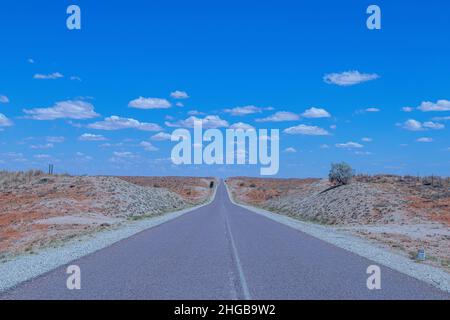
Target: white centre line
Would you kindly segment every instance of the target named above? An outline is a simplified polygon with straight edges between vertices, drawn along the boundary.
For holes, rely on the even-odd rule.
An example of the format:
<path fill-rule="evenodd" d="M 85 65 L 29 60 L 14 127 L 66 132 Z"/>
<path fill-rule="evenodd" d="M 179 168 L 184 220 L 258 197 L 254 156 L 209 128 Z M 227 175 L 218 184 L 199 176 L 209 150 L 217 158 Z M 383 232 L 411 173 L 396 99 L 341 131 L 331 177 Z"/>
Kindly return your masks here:
<path fill-rule="evenodd" d="M 231 245 L 234 259 L 235 259 L 238 272 L 241 286 L 243 291 L 245 301 L 246 300 L 250 300 L 251 296 L 248 288 L 246 279 L 243 270 L 236 247 L 229 223 L 228 218 L 225 213 L 225 221 L 230 238 Z"/>

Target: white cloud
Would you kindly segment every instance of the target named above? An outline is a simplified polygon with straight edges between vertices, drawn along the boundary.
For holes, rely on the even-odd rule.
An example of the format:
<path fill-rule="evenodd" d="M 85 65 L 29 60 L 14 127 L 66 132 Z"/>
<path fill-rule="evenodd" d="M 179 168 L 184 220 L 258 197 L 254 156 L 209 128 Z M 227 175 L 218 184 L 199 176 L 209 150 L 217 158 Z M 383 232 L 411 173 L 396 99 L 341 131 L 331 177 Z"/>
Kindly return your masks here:
<path fill-rule="evenodd" d="M 189 95 L 186 93 L 188 92 L 182 91 L 177 90 L 173 92 L 169 95 L 173 98 L 176 99 L 185 99 L 189 98 Z"/>
<path fill-rule="evenodd" d="M 340 86 L 350 86 L 369 81 L 379 78 L 379 75 L 375 74 L 360 73 L 359 71 L 346 71 L 348 72 L 336 73 L 326 74 L 323 79 L 326 83 L 330 84 L 334 84 Z"/>
<path fill-rule="evenodd" d="M 329 112 L 325 110 L 326 109 L 312 107 L 312 108 L 306 110 L 302 115 L 303 117 L 308 118 L 327 118 L 331 116 Z"/>
<path fill-rule="evenodd" d="M 284 152 L 289 153 L 296 153 L 297 151 L 296 149 L 292 147 L 289 147 L 285 149 Z"/>
<path fill-rule="evenodd" d="M 93 159 L 92 157 L 85 154 L 81 152 L 78 152 L 76 153 L 77 161 L 89 161 Z"/>
<path fill-rule="evenodd" d="M 94 106 L 90 103 L 84 101 L 78 100 L 68 100 L 66 101 L 57 102 L 53 107 L 45 108 L 23 109 L 24 113 L 27 114 L 29 118 L 36 120 L 51 120 L 67 118 L 68 119 L 78 119 L 76 120 L 94 118 L 100 115 L 94 111 Z"/>
<path fill-rule="evenodd" d="M 78 139 L 82 141 L 103 141 L 107 140 L 104 136 L 100 135 L 93 134 L 87 133 L 83 133 Z"/>
<path fill-rule="evenodd" d="M 46 143 L 48 144 L 35 145 L 31 145 L 30 148 L 33 149 L 39 150 L 40 149 L 50 149 L 54 147 L 53 143 Z"/>
<path fill-rule="evenodd" d="M 34 59 L 30 58 L 26 60 L 28 61 L 27 62 L 31 64 L 34 64 L 35 63 Z"/>
<path fill-rule="evenodd" d="M 432 120 L 437 121 L 448 121 L 450 120 L 450 116 L 446 116 L 442 117 L 436 117 L 432 118 Z"/>
<path fill-rule="evenodd" d="M 9 98 L 5 95 L 0 95 L 0 103 L 5 103 L 3 104 L 9 103 Z"/>
<path fill-rule="evenodd" d="M 170 102 L 165 99 L 157 98 L 150 98 L 140 97 L 138 98 L 133 100 L 129 102 L 128 106 L 133 108 L 142 109 L 166 109 L 171 107 L 172 106 Z"/>
<path fill-rule="evenodd" d="M 326 130 L 316 126 L 309 126 L 301 124 L 293 127 L 288 128 L 284 130 L 284 133 L 296 135 L 296 134 L 305 135 L 324 136 L 329 134 Z"/>
<path fill-rule="evenodd" d="M 365 142 L 372 142 L 373 141 L 372 138 L 365 137 L 364 136 L 361 140 Z"/>
<path fill-rule="evenodd" d="M 411 131 L 420 131 L 429 129 L 440 130 L 438 129 L 443 129 L 446 127 L 442 124 L 438 123 L 430 121 L 429 121 L 422 123 L 418 121 L 413 119 L 410 119 L 400 125 L 403 129 Z"/>
<path fill-rule="evenodd" d="M 0 154 L 1 157 L 5 157 L 8 158 L 8 161 L 17 162 L 26 162 L 27 160 L 22 153 L 10 152 L 6 152 L 8 153 L 4 153 Z"/>
<path fill-rule="evenodd" d="M 274 137 L 273 139 L 272 137 L 265 135 L 260 135 L 259 138 L 259 140 L 264 141 L 270 141 L 274 140 L 279 141 L 279 137 L 277 138 Z"/>
<path fill-rule="evenodd" d="M 225 109 L 224 112 L 229 113 L 234 116 L 243 116 L 251 114 L 260 113 L 263 111 L 263 108 L 258 107 L 253 105 L 249 105 L 247 106 L 237 107 L 230 109 Z"/>
<path fill-rule="evenodd" d="M 337 125 L 334 124 L 329 126 L 330 128 L 330 129 L 334 130 L 337 129 Z"/>
<path fill-rule="evenodd" d="M 171 134 L 170 134 L 163 132 L 159 132 L 151 137 L 151 140 L 158 141 L 171 140 Z"/>
<path fill-rule="evenodd" d="M 114 153 L 113 151 L 113 155 L 116 157 L 121 158 L 127 158 L 129 159 L 136 158 L 136 154 L 135 156 L 132 152 L 125 151 L 123 152 L 119 152 L 115 151 Z"/>
<path fill-rule="evenodd" d="M 363 148 L 363 145 L 360 144 L 355 142 L 348 142 L 346 143 L 341 143 L 334 145 L 338 148 L 344 148 L 348 149 L 359 148 Z"/>
<path fill-rule="evenodd" d="M 319 147 L 322 149 L 328 149 L 331 147 L 327 144 L 323 144 Z"/>
<path fill-rule="evenodd" d="M 283 111 L 279 111 L 270 116 L 266 117 L 267 118 L 256 119 L 257 122 L 274 122 L 291 121 L 295 121 L 300 119 L 299 115 L 296 114 L 291 112 Z"/>
<path fill-rule="evenodd" d="M 375 113 L 382 111 L 380 110 L 382 109 L 371 107 L 369 108 L 356 110 L 355 113 L 356 114 Z"/>
<path fill-rule="evenodd" d="M 423 128 L 422 124 L 418 121 L 413 119 L 410 119 L 406 121 L 401 125 L 403 129 L 411 131 L 419 131 L 423 130 Z"/>
<path fill-rule="evenodd" d="M 157 151 L 158 149 L 149 142 L 145 141 L 142 141 L 140 144 L 141 147 L 145 149 L 143 150 L 150 151 Z"/>
<path fill-rule="evenodd" d="M 372 153 L 367 151 L 355 151 L 355 154 L 358 155 L 372 155 Z"/>
<path fill-rule="evenodd" d="M 178 107 L 184 107 L 184 104 L 180 102 L 176 102 L 175 106 L 176 105 Z"/>
<path fill-rule="evenodd" d="M 113 152 L 113 156 L 107 161 L 114 163 L 121 164 L 128 164 L 133 160 L 138 158 L 139 157 L 131 152 L 125 151 L 123 152 Z"/>
<path fill-rule="evenodd" d="M 407 112 L 411 112 L 415 109 L 414 108 L 410 107 L 404 107 L 403 106 L 402 111 Z"/>
<path fill-rule="evenodd" d="M 51 143 L 61 143 L 65 141 L 65 138 L 61 136 L 50 136 L 46 138 L 47 141 Z"/>
<path fill-rule="evenodd" d="M 81 83 L 82 79 L 78 76 L 72 76 L 71 75 L 70 80 L 75 81 L 80 81 Z"/>
<path fill-rule="evenodd" d="M 443 124 L 430 121 L 423 123 L 423 127 L 427 128 L 432 129 L 438 130 L 443 129 L 445 128 L 445 124 L 444 126 Z"/>
<path fill-rule="evenodd" d="M 51 156 L 47 154 L 38 154 L 33 156 L 35 157 L 33 158 L 40 159 L 47 159 L 51 158 Z"/>
<path fill-rule="evenodd" d="M 110 144 L 112 143 L 105 143 L 100 145 L 100 147 L 104 148 L 115 147 L 120 147 L 124 146 L 124 144 L 120 142 L 121 143 Z"/>
<path fill-rule="evenodd" d="M 194 116 L 199 115 L 206 115 L 204 114 L 206 113 L 202 112 L 196 110 L 192 110 L 188 112 L 188 115 Z"/>
<path fill-rule="evenodd" d="M 419 142 L 424 143 L 429 143 L 433 142 L 433 139 L 428 137 L 421 137 L 423 138 L 419 138 L 415 141 Z"/>
<path fill-rule="evenodd" d="M 421 105 L 416 109 L 418 109 L 424 112 L 437 111 L 450 111 L 450 101 L 448 100 L 439 100 L 435 103 L 427 101 L 421 103 Z"/>
<path fill-rule="evenodd" d="M 5 114 L 0 113 L 0 127 L 5 127 L 14 125 L 13 124 L 13 122 L 4 115 Z"/>
<path fill-rule="evenodd" d="M 244 130 L 255 129 L 252 125 L 241 122 L 238 122 L 233 124 L 228 128 L 233 129 L 240 129 Z"/>
<path fill-rule="evenodd" d="M 194 122 L 197 121 L 201 121 L 202 123 L 202 127 L 205 129 L 215 128 L 228 127 L 229 123 L 225 120 L 222 119 L 218 116 L 213 115 L 209 115 L 204 118 L 203 119 L 192 116 L 184 120 L 180 120 L 175 122 L 165 122 L 166 126 L 171 127 L 176 127 L 193 128 L 194 126 Z"/>
<path fill-rule="evenodd" d="M 65 77 L 62 74 L 58 72 L 53 72 L 55 73 L 47 74 L 36 74 L 34 75 L 34 79 L 57 79 Z"/>
<path fill-rule="evenodd" d="M 145 131 L 161 131 L 162 129 L 158 124 L 152 123 L 138 122 L 140 121 L 130 118 L 124 118 L 116 116 L 106 117 L 103 121 L 99 121 L 88 125 L 88 127 L 92 129 L 103 130 L 113 130 L 130 129 L 135 129 Z"/>

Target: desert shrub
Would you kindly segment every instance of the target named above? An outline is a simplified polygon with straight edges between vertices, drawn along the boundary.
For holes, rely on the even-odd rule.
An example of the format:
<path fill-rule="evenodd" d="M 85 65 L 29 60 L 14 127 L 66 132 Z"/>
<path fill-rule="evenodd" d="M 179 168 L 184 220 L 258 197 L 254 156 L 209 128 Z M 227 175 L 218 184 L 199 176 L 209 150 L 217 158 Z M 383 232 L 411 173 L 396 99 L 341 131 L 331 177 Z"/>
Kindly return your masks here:
<path fill-rule="evenodd" d="M 344 162 L 340 163 L 333 163 L 331 164 L 331 168 L 329 174 L 329 181 L 334 184 L 337 185 L 345 185 L 350 183 L 353 177 L 354 173 L 353 168 L 352 170 L 351 166 Z"/>
<path fill-rule="evenodd" d="M 37 177 L 43 176 L 44 174 L 45 173 L 39 170 L 35 170 L 12 172 L 4 170 L 0 170 L 0 189 L 11 187 L 14 187 L 21 184 L 28 183 L 32 180 Z"/>

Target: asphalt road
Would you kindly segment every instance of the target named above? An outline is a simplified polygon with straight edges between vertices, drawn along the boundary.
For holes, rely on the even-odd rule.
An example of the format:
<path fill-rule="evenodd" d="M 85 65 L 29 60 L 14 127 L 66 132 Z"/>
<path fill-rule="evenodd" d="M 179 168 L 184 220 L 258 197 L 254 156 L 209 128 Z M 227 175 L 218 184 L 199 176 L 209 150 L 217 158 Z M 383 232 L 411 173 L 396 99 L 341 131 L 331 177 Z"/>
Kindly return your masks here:
<path fill-rule="evenodd" d="M 376 263 L 322 241 L 233 204 L 229 197 L 222 183 L 218 189 L 215 200 L 210 204 L 163 224 L 116 243 L 109 247 L 72 262 L 81 268 L 81 290 L 68 290 L 66 286 L 67 274 L 65 265 L 31 281 L 26 282 L 0 296 L 3 299 L 450 299 L 449 295 L 427 284 L 400 273 L 381 266 L 381 290 L 369 290 L 366 285 L 368 266 Z"/>

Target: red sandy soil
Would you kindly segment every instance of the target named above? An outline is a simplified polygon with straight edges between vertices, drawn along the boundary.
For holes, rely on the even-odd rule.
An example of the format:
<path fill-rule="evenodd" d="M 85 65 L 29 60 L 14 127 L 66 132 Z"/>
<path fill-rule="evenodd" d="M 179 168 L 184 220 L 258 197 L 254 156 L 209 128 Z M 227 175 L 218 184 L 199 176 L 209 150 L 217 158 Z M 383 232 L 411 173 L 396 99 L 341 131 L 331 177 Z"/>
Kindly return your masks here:
<path fill-rule="evenodd" d="M 446 185 L 442 186 L 426 186 L 419 182 L 415 183 L 408 183 L 401 181 L 396 176 L 381 176 L 368 182 L 363 182 L 374 188 L 396 195 L 404 200 L 407 209 L 405 213 L 410 217 L 422 218 L 428 221 L 434 221 L 443 223 L 450 227 L 450 187 Z M 259 204 L 262 205 L 268 200 L 280 198 L 290 195 L 297 195 L 301 197 L 309 196 L 331 186 L 324 180 L 322 190 L 318 187 L 317 183 L 321 179 L 269 179 L 245 177 L 234 177 L 226 180 L 235 192 L 235 197 L 242 202 L 255 205 Z"/>
<path fill-rule="evenodd" d="M 254 205 L 263 205 L 266 201 L 294 194 L 300 194 L 298 195 L 309 194 L 314 189 L 312 184 L 321 180 L 319 179 L 310 178 L 306 179 L 283 179 L 263 178 L 241 177 L 233 177 L 227 179 L 226 182 L 231 188 L 236 199 L 241 202 Z"/>
<path fill-rule="evenodd" d="M 16 173 L 0 172 L 0 260 L 25 252 L 29 252 L 45 246 L 58 245 L 71 238 L 90 233 L 119 224 L 129 218 L 138 217 L 144 214 L 155 215 L 170 211 L 174 211 L 206 201 L 212 192 L 209 182 L 215 180 L 211 178 L 177 177 L 124 177 L 120 179 L 113 177 L 89 177 L 49 176 L 42 173 Z"/>
<path fill-rule="evenodd" d="M 350 187 L 339 187 L 329 193 L 327 197 L 320 194 L 332 185 L 327 180 L 311 179 L 265 179 L 242 177 L 228 178 L 227 182 L 236 200 L 245 203 L 303 220 L 308 217 L 303 211 L 313 213 L 309 216 L 320 217 L 320 223 L 332 224 L 334 228 L 368 239 L 414 259 L 418 249 L 425 249 L 428 256 L 426 263 L 440 267 L 450 272 L 450 179 L 435 177 L 431 179 L 385 175 L 378 176 L 356 176 Z M 346 213 L 346 209 L 338 210 L 338 203 L 354 204 L 353 208 L 368 208 L 359 215 L 352 210 Z M 335 208 L 327 211 L 322 208 Z M 335 214 L 340 210 L 340 215 Z"/>
<path fill-rule="evenodd" d="M 26 187 L 22 190 L 14 190 L 0 193 L 0 254 L 6 252 L 31 251 L 33 247 L 40 246 L 47 244 L 54 240 L 69 237 L 90 230 L 92 226 L 80 225 L 55 225 L 37 224 L 33 222 L 41 220 L 63 215 L 69 215 L 73 212 L 87 211 L 90 209 L 87 202 L 82 201 L 88 199 L 87 195 L 89 190 L 86 186 L 74 186 L 69 194 L 64 188 L 60 190 L 51 184 L 40 184 L 34 188 L 33 192 L 27 192 Z M 63 198 L 73 200 L 77 207 L 55 208 L 50 208 L 37 205 L 42 199 L 51 200 Z"/>
<path fill-rule="evenodd" d="M 211 193 L 210 183 L 215 182 L 215 178 L 209 177 L 202 178 L 198 177 L 194 177 L 156 176 L 149 177 L 135 176 L 121 176 L 119 178 L 131 183 L 146 187 L 165 188 L 178 194 L 186 200 L 192 203 L 197 204 L 207 200 Z"/>

